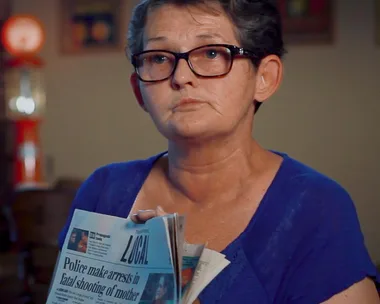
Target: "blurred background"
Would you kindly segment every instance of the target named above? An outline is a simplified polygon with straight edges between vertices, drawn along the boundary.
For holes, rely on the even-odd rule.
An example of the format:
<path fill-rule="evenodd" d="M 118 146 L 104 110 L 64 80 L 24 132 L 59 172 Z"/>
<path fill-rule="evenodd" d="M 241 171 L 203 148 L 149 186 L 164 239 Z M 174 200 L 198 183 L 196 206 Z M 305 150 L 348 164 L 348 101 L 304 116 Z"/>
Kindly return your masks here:
<path fill-rule="evenodd" d="M 10 66 L 9 62 L 15 57 L 2 46 L 0 72 L 0 118 L 1 123 L 0 158 L 0 216 L 0 303 L 44 303 L 48 284 L 56 254 L 56 237 L 65 220 L 72 199 L 81 182 L 98 167 L 109 163 L 148 157 L 166 149 L 166 142 L 156 130 L 147 114 L 140 109 L 136 102 L 129 84 L 132 68 L 124 54 L 125 35 L 132 7 L 139 1 L 118 1 L 0 0 L 0 21 L 3 26 L 11 16 L 22 14 L 37 18 L 44 31 L 42 48 L 34 54 L 38 61 L 22 60 Z M 284 15 L 287 46 L 284 81 L 278 93 L 261 107 L 255 119 L 254 135 L 265 148 L 282 151 L 328 175 L 344 186 L 354 199 L 369 252 L 376 263 L 380 263 L 380 235 L 378 231 L 380 219 L 380 77 L 380 52 L 378 0 L 278 0 Z M 19 136 L 21 131 L 31 127 L 24 124 L 32 117 L 39 129 L 33 129 L 32 144 L 42 153 L 34 168 L 41 171 L 24 185 L 25 176 L 14 174 L 20 159 L 20 147 L 25 144 L 28 136 Z M 37 96 L 33 107 L 36 111 L 30 115 L 28 103 L 12 108 L 8 92 L 18 90 L 25 79 L 30 79 L 32 96 Z M 29 39 L 35 32 L 26 37 L 14 30 L 15 39 Z"/>

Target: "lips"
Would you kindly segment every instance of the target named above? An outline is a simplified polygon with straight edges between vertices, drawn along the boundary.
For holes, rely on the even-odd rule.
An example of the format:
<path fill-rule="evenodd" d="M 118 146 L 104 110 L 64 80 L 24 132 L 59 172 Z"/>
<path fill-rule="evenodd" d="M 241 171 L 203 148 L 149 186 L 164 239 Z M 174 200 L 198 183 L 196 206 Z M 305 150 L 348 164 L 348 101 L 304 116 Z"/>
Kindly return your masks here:
<path fill-rule="evenodd" d="M 186 108 L 191 107 L 196 107 L 201 105 L 205 103 L 203 100 L 191 98 L 183 98 L 175 105 L 174 109 Z"/>

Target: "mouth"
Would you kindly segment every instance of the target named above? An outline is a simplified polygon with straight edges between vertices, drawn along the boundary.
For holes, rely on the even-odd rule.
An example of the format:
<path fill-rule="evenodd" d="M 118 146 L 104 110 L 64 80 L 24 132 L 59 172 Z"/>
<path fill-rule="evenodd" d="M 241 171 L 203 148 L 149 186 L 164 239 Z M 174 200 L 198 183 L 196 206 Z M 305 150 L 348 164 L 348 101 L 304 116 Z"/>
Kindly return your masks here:
<path fill-rule="evenodd" d="M 183 98 L 176 104 L 173 110 L 176 111 L 185 111 L 198 109 L 200 107 L 205 104 L 205 101 L 199 99 L 189 98 Z"/>

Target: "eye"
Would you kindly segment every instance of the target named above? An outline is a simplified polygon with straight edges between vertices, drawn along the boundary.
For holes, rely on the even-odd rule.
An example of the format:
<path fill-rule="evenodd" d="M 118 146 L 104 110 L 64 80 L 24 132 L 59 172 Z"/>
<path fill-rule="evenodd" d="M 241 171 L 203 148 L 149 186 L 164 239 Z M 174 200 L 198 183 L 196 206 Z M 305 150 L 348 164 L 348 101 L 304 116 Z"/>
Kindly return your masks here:
<path fill-rule="evenodd" d="M 167 60 L 168 62 L 168 57 L 164 55 L 155 54 L 157 55 L 152 55 L 151 59 L 151 63 L 152 62 L 156 64 L 162 64 L 166 62 Z"/>
<path fill-rule="evenodd" d="M 219 52 L 217 50 L 213 49 L 209 49 L 205 51 L 205 53 L 206 57 L 210 59 L 214 59 L 218 56 Z"/>

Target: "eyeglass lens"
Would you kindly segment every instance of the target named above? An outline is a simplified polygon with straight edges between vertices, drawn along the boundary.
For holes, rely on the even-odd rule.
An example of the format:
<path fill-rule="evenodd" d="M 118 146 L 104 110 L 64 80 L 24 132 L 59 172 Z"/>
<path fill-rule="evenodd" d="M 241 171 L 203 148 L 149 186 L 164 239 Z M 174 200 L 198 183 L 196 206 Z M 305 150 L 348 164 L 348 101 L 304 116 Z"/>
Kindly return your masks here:
<path fill-rule="evenodd" d="M 231 66 L 232 60 L 231 52 L 227 47 L 221 46 L 208 46 L 200 48 L 194 50 L 189 53 L 189 64 L 191 69 L 200 76 L 210 77 L 222 75 L 228 73 Z M 150 81 L 161 80 L 169 77 L 172 73 L 176 66 L 176 59 L 175 55 L 169 52 L 161 51 L 148 51 L 150 52 L 143 53 L 138 56 L 136 65 L 138 70 L 139 75 L 143 80 Z"/>

